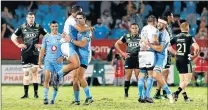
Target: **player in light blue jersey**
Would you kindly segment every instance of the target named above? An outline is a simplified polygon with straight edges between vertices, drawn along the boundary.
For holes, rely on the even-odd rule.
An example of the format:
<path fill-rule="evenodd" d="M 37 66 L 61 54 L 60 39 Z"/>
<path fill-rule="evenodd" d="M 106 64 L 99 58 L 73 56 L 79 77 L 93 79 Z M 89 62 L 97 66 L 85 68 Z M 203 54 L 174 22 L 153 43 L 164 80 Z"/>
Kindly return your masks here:
<path fill-rule="evenodd" d="M 79 87 L 77 82 L 78 78 L 77 72 L 71 70 L 77 69 L 80 65 L 79 56 L 77 54 L 77 46 L 76 46 L 71 42 L 67 42 L 62 44 L 62 50 L 63 54 L 67 57 L 68 62 L 71 62 L 68 65 L 64 66 L 62 70 L 58 72 L 58 73 L 60 79 L 64 77 L 63 76 L 67 74 L 71 71 L 72 71 L 72 75 L 73 85 L 74 95 L 76 96 L 77 93 L 79 93 Z M 75 5 L 73 6 L 72 7 L 72 12 L 71 16 L 68 17 L 65 23 L 64 27 L 64 31 L 63 36 L 68 36 L 72 37 L 73 40 L 77 40 L 77 34 L 78 32 L 82 32 L 93 31 L 94 29 L 94 27 L 86 27 L 78 25 L 76 21 L 76 15 L 78 12 L 82 12 L 82 8 L 79 6 Z"/>
<path fill-rule="evenodd" d="M 75 84 L 76 83 L 80 82 L 81 86 L 81 88 L 82 86 L 84 91 L 86 95 L 86 97 L 85 104 L 88 105 L 93 102 L 92 96 L 91 96 L 89 88 L 86 80 L 84 76 L 84 74 L 91 59 L 91 31 L 87 31 L 89 32 L 79 32 L 77 35 L 77 40 L 75 40 L 71 37 L 66 38 L 66 41 L 70 41 L 71 42 L 76 46 L 78 47 L 77 51 L 80 59 L 80 67 L 75 71 L 78 76 L 78 80 L 74 80 Z M 87 27 L 87 25 L 85 23 L 86 18 L 84 14 L 82 12 L 78 12 L 76 17 L 77 21 L 78 21 L 80 26 L 83 27 Z M 73 102 L 70 105 L 74 104 L 79 105 L 80 103 L 79 95 L 79 91 L 75 92 L 75 98 Z M 75 82 L 76 81 L 78 82 Z"/>
<path fill-rule="evenodd" d="M 44 63 L 44 71 L 45 75 L 44 88 L 44 104 L 48 104 L 48 99 L 49 83 L 51 76 L 51 74 L 58 74 L 56 73 L 62 69 L 63 61 L 63 59 L 60 46 L 61 46 L 60 40 L 61 38 L 61 34 L 58 33 L 58 23 L 56 21 L 52 21 L 50 24 L 51 32 L 50 34 L 46 34 L 43 39 L 42 41 L 41 52 L 40 50 L 39 60 L 38 62 L 39 68 L 43 68 L 41 67 L 42 63 L 42 60 L 45 54 Z M 58 89 L 57 87 L 54 87 L 52 95 L 52 100 L 51 98 L 50 104 L 54 104 L 55 99 L 57 95 Z M 52 76 L 56 76 L 58 75 L 54 75 Z"/>
<path fill-rule="evenodd" d="M 153 70 L 153 76 L 162 86 L 162 87 L 166 92 L 169 99 L 170 103 L 173 103 L 174 102 L 172 94 L 167 84 L 164 80 L 161 73 L 163 68 L 165 65 L 167 61 L 165 61 L 167 58 L 167 48 L 170 42 L 170 38 L 168 33 L 166 29 L 165 28 L 167 24 L 167 22 L 166 21 L 162 19 L 158 19 L 158 29 L 160 30 L 159 39 L 159 45 L 153 44 L 152 44 L 148 41 L 146 39 L 145 44 L 146 44 L 151 48 L 156 51 L 156 61 L 155 66 Z"/>

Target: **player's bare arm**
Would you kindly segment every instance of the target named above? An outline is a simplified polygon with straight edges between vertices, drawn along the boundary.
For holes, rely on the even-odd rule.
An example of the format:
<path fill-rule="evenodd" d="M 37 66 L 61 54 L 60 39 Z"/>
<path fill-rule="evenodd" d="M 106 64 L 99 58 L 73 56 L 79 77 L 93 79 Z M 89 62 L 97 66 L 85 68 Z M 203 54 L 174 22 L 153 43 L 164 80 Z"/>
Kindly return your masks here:
<path fill-rule="evenodd" d="M 121 44 L 125 44 L 120 40 L 121 39 L 117 40 L 115 44 L 115 48 L 119 51 L 120 54 L 121 52 L 122 56 L 124 56 L 126 59 L 128 56 L 128 54 L 122 51 L 120 47 Z"/>
<path fill-rule="evenodd" d="M 40 69 L 41 67 L 42 69 L 42 60 L 44 56 L 45 52 L 45 48 L 41 48 L 39 55 L 38 65 Z"/>
<path fill-rule="evenodd" d="M 12 34 L 11 39 L 14 44 L 19 48 L 24 49 L 25 49 L 28 47 L 24 44 L 20 44 L 17 39 L 18 35 L 17 37 L 15 34 Z"/>

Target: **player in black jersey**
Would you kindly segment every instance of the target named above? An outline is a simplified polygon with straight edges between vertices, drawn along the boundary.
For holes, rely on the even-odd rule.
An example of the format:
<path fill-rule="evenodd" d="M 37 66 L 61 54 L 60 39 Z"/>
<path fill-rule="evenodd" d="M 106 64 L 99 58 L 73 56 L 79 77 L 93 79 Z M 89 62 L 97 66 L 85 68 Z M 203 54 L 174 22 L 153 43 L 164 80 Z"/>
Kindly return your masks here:
<path fill-rule="evenodd" d="M 38 98 L 38 63 L 39 49 L 41 46 L 39 43 L 39 37 L 41 33 L 43 36 L 46 35 L 47 32 L 44 30 L 42 26 L 34 22 L 35 20 L 35 15 L 33 12 L 29 12 L 26 17 L 26 19 L 27 23 L 22 24 L 21 26 L 16 29 L 11 38 L 12 42 L 19 48 L 21 49 L 21 62 L 23 66 L 23 70 L 24 74 L 23 81 L 25 95 L 20 98 L 28 98 L 28 91 L 29 85 L 30 73 L 32 73 L 32 78 L 34 89 L 34 97 L 37 98 Z M 19 43 L 17 39 L 18 36 L 22 36 L 23 43 Z"/>
<path fill-rule="evenodd" d="M 185 22 L 180 25 L 181 31 L 178 35 L 171 40 L 171 45 L 176 44 L 176 52 L 177 50 L 176 57 L 176 66 L 179 72 L 180 84 L 177 91 L 173 93 L 174 95 L 175 100 L 177 101 L 179 93 L 183 90 L 184 92 L 182 93 L 184 97 L 184 100 L 187 102 L 191 101 L 191 100 L 187 95 L 185 91 L 185 89 L 191 80 L 192 76 L 192 73 L 191 68 L 192 70 L 190 59 L 191 61 L 191 47 L 195 48 L 194 49 L 194 56 L 199 54 L 199 47 L 194 38 L 188 33 L 189 31 L 189 24 L 186 22 Z"/>
<path fill-rule="evenodd" d="M 123 97 L 128 97 L 128 92 L 130 85 L 130 81 L 132 74 L 133 70 L 134 70 L 136 79 L 138 80 L 139 71 L 138 67 L 139 68 L 138 58 L 139 46 L 140 37 L 139 36 L 139 32 L 138 34 L 139 30 L 138 25 L 136 23 L 132 23 L 134 24 L 131 24 L 130 29 L 131 33 L 129 33 L 123 36 L 115 43 L 115 47 L 121 54 L 125 59 L 125 82 L 124 86 L 125 96 Z M 126 46 L 126 52 L 122 51 L 120 47 L 120 44 L 126 44 L 127 48 Z"/>

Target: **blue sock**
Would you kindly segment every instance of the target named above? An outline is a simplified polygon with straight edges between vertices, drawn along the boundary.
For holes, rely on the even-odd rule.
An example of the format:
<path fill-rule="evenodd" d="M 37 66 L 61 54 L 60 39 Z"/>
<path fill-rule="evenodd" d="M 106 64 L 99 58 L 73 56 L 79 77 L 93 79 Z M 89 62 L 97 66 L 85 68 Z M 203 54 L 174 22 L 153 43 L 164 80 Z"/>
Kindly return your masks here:
<path fill-rule="evenodd" d="M 89 87 L 87 85 L 84 89 L 83 87 L 84 93 L 85 91 L 86 98 L 91 98 L 92 97 L 90 93 Z"/>
<path fill-rule="evenodd" d="M 44 99 L 48 99 L 48 94 L 49 88 L 44 88 Z"/>
<path fill-rule="evenodd" d="M 57 95 L 58 91 L 57 91 L 54 89 L 53 88 L 52 99 L 54 102 L 55 100 L 55 99 Z"/>
<path fill-rule="evenodd" d="M 64 73 L 61 69 L 60 71 L 57 72 L 59 73 L 57 73 L 59 77 L 59 81 L 61 81 L 64 75 Z"/>
<path fill-rule="evenodd" d="M 143 88 L 143 93 L 145 97 L 147 90 L 147 89 Z"/>
<path fill-rule="evenodd" d="M 74 101 L 80 101 L 79 95 L 79 91 L 74 91 L 74 99 L 75 97 Z"/>
<path fill-rule="evenodd" d="M 138 81 L 138 85 L 139 97 L 144 98 L 143 90 L 144 88 L 144 78 L 139 78 Z"/>
<path fill-rule="evenodd" d="M 171 92 L 167 84 L 166 83 L 163 87 L 162 85 L 163 90 L 165 90 L 167 94 L 167 95 L 171 94 Z"/>
<path fill-rule="evenodd" d="M 153 84 L 154 81 L 153 78 L 148 78 L 147 81 L 147 85 L 146 92 L 145 96 L 149 98 L 150 98 L 150 95 Z"/>

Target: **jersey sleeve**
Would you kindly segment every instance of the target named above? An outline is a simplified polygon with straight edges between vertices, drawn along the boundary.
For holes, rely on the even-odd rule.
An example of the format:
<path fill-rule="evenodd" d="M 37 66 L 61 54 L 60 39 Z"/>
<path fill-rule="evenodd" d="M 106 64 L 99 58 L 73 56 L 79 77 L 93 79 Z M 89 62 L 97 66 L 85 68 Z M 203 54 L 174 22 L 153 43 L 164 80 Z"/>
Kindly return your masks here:
<path fill-rule="evenodd" d="M 22 31 L 21 26 L 17 28 L 14 33 L 16 36 L 20 36 L 22 33 Z"/>
<path fill-rule="evenodd" d="M 47 33 L 47 32 L 41 25 L 40 28 L 40 35 L 41 33 L 44 37 Z"/>
<path fill-rule="evenodd" d="M 47 36 L 45 36 L 42 41 L 41 49 L 42 48 L 46 48 L 46 42 Z"/>
<path fill-rule="evenodd" d="M 90 34 L 90 32 L 88 32 L 82 37 L 82 41 L 83 39 L 87 39 L 88 43 L 91 39 Z"/>
<path fill-rule="evenodd" d="M 123 36 L 119 39 L 124 43 L 126 43 L 126 38 L 127 37 Z"/>
<path fill-rule="evenodd" d="M 155 29 L 155 32 L 153 32 L 152 36 L 159 36 L 159 30 L 157 29 Z"/>

